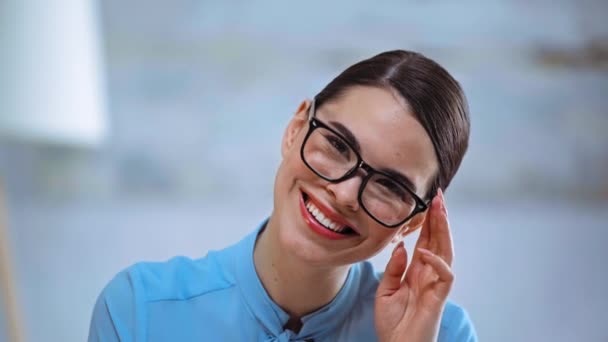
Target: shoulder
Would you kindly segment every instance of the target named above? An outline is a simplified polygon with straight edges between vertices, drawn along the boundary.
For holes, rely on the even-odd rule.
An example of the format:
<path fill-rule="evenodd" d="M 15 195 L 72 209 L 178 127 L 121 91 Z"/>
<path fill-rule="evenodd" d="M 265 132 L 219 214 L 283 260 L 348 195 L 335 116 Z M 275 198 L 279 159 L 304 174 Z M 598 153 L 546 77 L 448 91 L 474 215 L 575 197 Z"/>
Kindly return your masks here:
<path fill-rule="evenodd" d="M 186 300 L 231 287 L 234 283 L 231 270 L 230 253 L 221 250 L 220 252 L 211 252 L 206 256 L 200 259 L 192 259 L 185 257 L 176 257 L 164 262 L 143 262 L 135 264 L 118 273 L 105 287 L 100 294 L 95 305 L 91 322 L 89 341 L 114 341 L 115 339 L 106 335 L 110 334 L 121 340 L 131 340 L 132 337 L 141 335 L 136 330 L 146 319 L 146 304 L 155 301 L 169 300 L 173 301 Z"/>
<path fill-rule="evenodd" d="M 228 264 L 224 262 L 222 255 L 217 252 L 211 252 L 206 257 L 199 259 L 192 259 L 182 256 L 176 257 L 164 262 L 142 262 L 135 264 L 119 273 L 111 280 L 104 291 L 107 295 L 120 297 L 130 293 L 144 301 L 171 300 L 182 300 L 201 295 L 216 290 L 229 287 L 234 283 Z"/>
<path fill-rule="evenodd" d="M 442 317 L 439 341 L 458 341 L 473 342 L 478 340 L 474 326 L 467 311 L 462 307 L 452 301 L 448 300 L 444 308 L 443 316 Z"/>
<path fill-rule="evenodd" d="M 186 257 L 176 257 L 164 262 L 148 262 L 135 264 L 123 272 L 134 283 L 138 285 L 137 289 L 145 293 L 145 301 L 170 300 L 183 300 L 202 295 L 206 293 L 232 286 L 234 282 L 230 266 L 226 261 L 222 252 L 211 252 L 206 257 L 194 260 Z"/>

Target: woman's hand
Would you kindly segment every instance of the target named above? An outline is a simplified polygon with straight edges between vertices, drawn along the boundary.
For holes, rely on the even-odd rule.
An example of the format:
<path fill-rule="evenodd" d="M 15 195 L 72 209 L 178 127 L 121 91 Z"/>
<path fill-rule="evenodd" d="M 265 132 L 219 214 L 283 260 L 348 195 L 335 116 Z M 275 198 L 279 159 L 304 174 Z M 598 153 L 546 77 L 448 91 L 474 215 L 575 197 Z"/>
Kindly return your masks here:
<path fill-rule="evenodd" d="M 426 342 L 436 341 L 443 310 L 445 304 L 454 279 L 451 269 L 453 250 L 451 236 L 442 192 L 440 189 L 437 196 L 433 199 L 419 237 L 411 264 L 403 278 L 407 265 L 407 254 L 402 241 L 397 245 L 388 263 L 382 280 L 377 290 L 375 304 L 375 325 L 380 342 L 401 342 L 405 341 Z"/>

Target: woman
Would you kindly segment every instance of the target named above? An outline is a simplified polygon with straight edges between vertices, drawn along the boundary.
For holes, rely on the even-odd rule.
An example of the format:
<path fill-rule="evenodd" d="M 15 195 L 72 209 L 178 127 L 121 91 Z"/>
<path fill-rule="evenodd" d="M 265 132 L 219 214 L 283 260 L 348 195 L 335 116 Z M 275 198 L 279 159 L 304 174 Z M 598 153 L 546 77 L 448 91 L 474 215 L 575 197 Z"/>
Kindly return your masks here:
<path fill-rule="evenodd" d="M 274 208 L 268 220 L 237 244 L 199 259 L 176 258 L 164 263 L 139 263 L 118 274 L 101 293 L 94 310 L 88 341 L 460 341 L 477 341 L 475 331 L 465 311 L 446 299 L 452 284 L 452 245 L 443 194 L 457 170 L 468 146 L 469 124 L 467 104 L 459 84 L 439 65 L 420 54 L 404 51 L 389 51 L 353 65 L 336 78 L 311 101 L 303 100 L 285 131 L 281 146 L 282 162 L 277 172 L 274 189 Z M 396 245 L 383 275 L 375 272 L 367 260 L 393 241 L 398 242 L 418 228 L 422 229 L 410 263 L 402 241 Z"/>

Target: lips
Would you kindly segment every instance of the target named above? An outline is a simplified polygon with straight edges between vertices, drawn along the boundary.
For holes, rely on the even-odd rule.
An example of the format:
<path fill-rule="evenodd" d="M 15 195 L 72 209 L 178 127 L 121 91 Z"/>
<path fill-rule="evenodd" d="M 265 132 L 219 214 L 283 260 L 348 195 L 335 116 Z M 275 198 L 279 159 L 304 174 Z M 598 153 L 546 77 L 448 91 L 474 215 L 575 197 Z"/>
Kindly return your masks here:
<path fill-rule="evenodd" d="M 350 237 L 359 235 L 352 225 L 350 224 L 340 216 L 311 196 L 306 193 L 302 192 L 300 199 L 300 208 L 305 221 L 312 230 L 321 235 L 330 239 L 345 239 Z"/>

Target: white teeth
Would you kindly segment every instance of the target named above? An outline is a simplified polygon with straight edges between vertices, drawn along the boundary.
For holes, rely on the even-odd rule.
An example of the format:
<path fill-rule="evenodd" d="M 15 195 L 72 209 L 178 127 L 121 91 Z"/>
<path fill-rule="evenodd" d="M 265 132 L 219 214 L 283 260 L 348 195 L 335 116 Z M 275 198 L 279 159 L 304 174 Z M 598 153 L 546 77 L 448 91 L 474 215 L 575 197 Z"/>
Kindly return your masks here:
<path fill-rule="evenodd" d="M 344 227 L 332 221 L 328 218 L 324 216 L 322 212 L 315 206 L 310 202 L 306 203 L 306 207 L 310 213 L 314 216 L 317 221 L 327 228 L 333 231 L 340 232 L 346 227 Z"/>
<path fill-rule="evenodd" d="M 317 217 L 321 223 L 325 224 L 326 218 L 319 210 Z"/>

